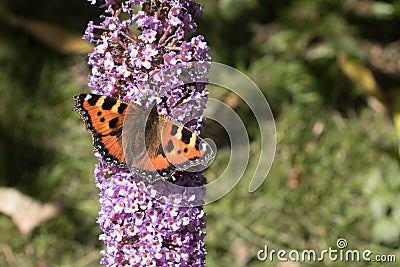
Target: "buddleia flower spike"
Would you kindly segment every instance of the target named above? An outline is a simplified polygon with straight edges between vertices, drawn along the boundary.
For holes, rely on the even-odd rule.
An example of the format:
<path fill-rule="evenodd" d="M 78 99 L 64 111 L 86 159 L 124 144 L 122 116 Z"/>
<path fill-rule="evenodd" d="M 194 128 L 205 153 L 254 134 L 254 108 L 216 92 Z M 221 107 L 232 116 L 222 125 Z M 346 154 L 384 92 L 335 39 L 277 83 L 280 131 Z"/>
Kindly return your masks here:
<path fill-rule="evenodd" d="M 100 210 L 97 221 L 102 231 L 99 238 L 105 243 L 105 249 L 101 251 L 102 256 L 101 263 L 107 266 L 205 266 L 204 232 L 206 215 L 202 207 L 188 204 L 180 205 L 186 201 L 181 194 L 165 194 L 164 201 L 154 198 L 157 194 L 154 185 L 142 177 L 149 175 L 156 179 L 158 175 L 168 178 L 177 185 L 188 187 L 205 185 L 206 181 L 200 172 L 186 172 L 185 161 L 206 161 L 208 151 L 197 138 L 203 123 L 202 113 L 208 96 L 204 83 L 177 84 L 173 76 L 166 75 L 164 70 L 178 68 L 179 64 L 195 61 L 209 61 L 208 47 L 202 36 L 187 37 L 195 32 L 196 26 L 193 18 L 202 14 L 200 5 L 189 0 L 106 0 L 99 5 L 104 9 L 100 25 L 90 22 L 83 37 L 95 44 L 93 52 L 89 54 L 88 64 L 92 67 L 88 85 L 92 88 L 91 94 L 80 94 L 74 97 L 75 106 L 93 139 L 95 154 L 99 161 L 95 168 L 96 185 L 100 191 Z M 133 153 L 119 153 L 124 149 L 124 122 L 127 114 L 134 114 L 135 106 L 152 112 L 153 119 L 147 120 L 143 127 L 154 131 L 132 133 L 143 141 L 145 145 Z M 141 161 L 144 146 L 149 158 Z M 151 169 L 147 164 L 149 160 L 157 168 Z M 158 85 L 151 87 L 150 79 Z M 185 105 L 179 105 L 183 99 L 187 100 Z M 161 145 L 163 152 L 157 150 Z M 89 0 L 93 5 L 96 0 Z M 160 123 L 166 127 L 158 127 Z"/>

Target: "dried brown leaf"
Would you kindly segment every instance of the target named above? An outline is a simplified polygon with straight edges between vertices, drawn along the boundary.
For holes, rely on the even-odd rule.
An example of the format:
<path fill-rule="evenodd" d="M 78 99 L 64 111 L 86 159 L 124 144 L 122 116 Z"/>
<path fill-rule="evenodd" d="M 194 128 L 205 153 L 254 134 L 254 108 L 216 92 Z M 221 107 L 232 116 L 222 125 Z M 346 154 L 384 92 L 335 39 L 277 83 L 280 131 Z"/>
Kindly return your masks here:
<path fill-rule="evenodd" d="M 18 228 L 21 233 L 25 234 L 29 233 L 42 222 L 50 218 L 55 216 L 59 213 L 60 209 L 57 205 L 49 203 L 43 204 L 36 200 L 30 197 L 23 194 L 17 190 L 13 188 L 0 187 L 0 211 L 11 218 Z"/>

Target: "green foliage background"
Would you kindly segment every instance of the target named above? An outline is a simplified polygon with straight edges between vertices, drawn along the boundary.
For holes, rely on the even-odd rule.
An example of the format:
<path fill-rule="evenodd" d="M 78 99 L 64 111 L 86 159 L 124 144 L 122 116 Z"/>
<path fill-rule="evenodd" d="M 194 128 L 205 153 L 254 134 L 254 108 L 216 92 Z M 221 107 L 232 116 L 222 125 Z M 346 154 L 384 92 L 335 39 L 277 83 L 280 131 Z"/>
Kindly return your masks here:
<path fill-rule="evenodd" d="M 274 163 L 267 179 L 259 190 L 251 194 L 247 192 L 249 177 L 245 177 L 235 189 L 219 201 L 207 206 L 207 265 L 215 266 L 399 266 L 395 263 L 340 262 L 298 263 L 260 262 L 255 254 L 266 245 L 271 249 L 314 249 L 319 252 L 330 247 L 335 248 L 337 238 L 346 238 L 350 249 L 368 249 L 377 254 L 394 254 L 400 262 L 400 178 L 398 146 L 398 133 L 393 122 L 396 116 L 400 67 L 400 1 L 344 0 L 294 0 L 276 1 L 254 0 L 202 0 L 205 7 L 203 16 L 198 19 L 199 33 L 204 35 L 210 47 L 213 60 L 233 66 L 244 72 L 254 80 L 268 99 L 276 119 L 277 135 L 277 150 Z M 0 214 L 0 266 L 98 266 L 99 252 L 103 247 L 98 238 L 100 231 L 95 222 L 99 208 L 93 174 L 94 160 L 90 139 L 77 115 L 72 110 L 72 95 L 88 90 L 85 85 L 88 72 L 85 55 L 64 55 L 51 48 L 22 28 L 11 25 L 2 15 L 5 9 L 18 16 L 47 22 L 81 34 L 88 20 L 97 19 L 100 10 L 84 1 L 16 1 L 2 1 L 0 8 L 0 186 L 13 187 L 43 202 L 55 202 L 64 208 L 60 215 L 40 225 L 28 237 L 20 234 L 10 218 Z M 218 140 L 222 147 L 215 166 L 206 172 L 211 178 L 228 161 L 229 151 L 223 140 Z M 257 147 L 259 136 L 253 120 L 249 119 L 245 122 L 249 131 L 253 147 Z M 234 108 L 242 118 L 251 117 L 247 107 L 241 102 Z M 210 124 L 205 131 L 218 136 L 221 130 Z M 230 97 L 227 93 L 210 92 L 224 100 Z M 346 68 L 354 67 L 356 75 L 348 75 Z M 369 88 L 366 80 L 371 78 L 377 85 Z"/>

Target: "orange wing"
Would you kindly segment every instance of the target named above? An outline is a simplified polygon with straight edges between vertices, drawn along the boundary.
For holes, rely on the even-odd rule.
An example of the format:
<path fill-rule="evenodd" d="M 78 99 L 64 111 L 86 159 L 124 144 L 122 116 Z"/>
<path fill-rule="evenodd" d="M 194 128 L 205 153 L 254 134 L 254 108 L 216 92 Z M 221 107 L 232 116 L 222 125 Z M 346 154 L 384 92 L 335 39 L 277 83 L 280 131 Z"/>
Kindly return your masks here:
<path fill-rule="evenodd" d="M 165 156 L 170 164 L 177 170 L 182 170 L 197 171 L 190 167 L 199 166 L 205 166 L 213 157 L 213 152 L 210 146 L 199 137 L 184 126 L 180 125 L 169 119 L 167 119 L 163 124 L 161 132 L 161 140 L 162 146 Z"/>
<path fill-rule="evenodd" d="M 122 134 L 122 128 L 128 103 L 122 101 L 114 98 L 92 94 L 80 94 L 74 96 L 74 110 L 78 112 L 85 124 L 87 131 L 92 135 L 94 147 L 99 151 L 104 161 L 113 163 L 120 167 L 126 167 L 121 138 Z"/>
<path fill-rule="evenodd" d="M 158 116 L 158 132 L 155 136 L 151 143 L 147 144 L 147 154 L 142 156 L 141 160 L 133 163 L 131 167 L 136 173 L 152 182 L 162 178 L 167 178 L 173 175 L 176 170 L 181 170 L 198 171 L 200 170 L 192 167 L 205 166 L 213 157 L 213 152 L 210 146 L 200 138 L 185 127 L 164 116 Z"/>
<path fill-rule="evenodd" d="M 161 153 L 154 157 L 149 158 L 147 157 L 138 162 L 134 164 L 133 169 L 136 173 L 145 178 L 151 182 L 155 181 L 162 178 L 168 178 L 175 173 L 175 169 L 173 165 L 169 163 L 164 155 Z"/>

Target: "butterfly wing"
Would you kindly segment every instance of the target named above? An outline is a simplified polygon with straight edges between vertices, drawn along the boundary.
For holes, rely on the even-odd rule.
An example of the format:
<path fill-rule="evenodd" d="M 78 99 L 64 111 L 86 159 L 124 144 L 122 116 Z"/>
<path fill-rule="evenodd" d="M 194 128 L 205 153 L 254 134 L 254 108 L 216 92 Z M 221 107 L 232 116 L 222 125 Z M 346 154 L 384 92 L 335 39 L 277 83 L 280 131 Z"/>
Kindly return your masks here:
<path fill-rule="evenodd" d="M 85 124 L 87 131 L 92 135 L 94 147 L 99 151 L 104 161 L 111 162 L 120 167 L 126 167 L 124 155 L 122 147 L 122 127 L 128 103 L 111 97 L 92 94 L 80 94 L 74 96 L 74 110 L 78 112 Z"/>
<path fill-rule="evenodd" d="M 162 178 L 166 179 L 171 176 L 175 173 L 175 169 L 173 165 L 169 163 L 165 155 L 161 154 L 150 157 L 147 157 L 135 163 L 132 168 L 136 173 L 145 178 L 151 182 L 153 182 Z"/>
<path fill-rule="evenodd" d="M 162 146 L 165 156 L 170 164 L 176 169 L 179 170 L 198 171 L 202 169 L 197 167 L 205 166 L 213 159 L 213 152 L 210 145 L 209 145 L 203 140 L 187 128 L 177 123 L 170 119 L 167 119 L 162 126 L 161 135 Z"/>

